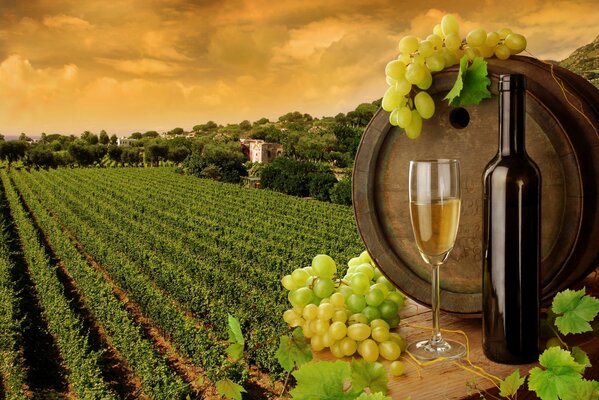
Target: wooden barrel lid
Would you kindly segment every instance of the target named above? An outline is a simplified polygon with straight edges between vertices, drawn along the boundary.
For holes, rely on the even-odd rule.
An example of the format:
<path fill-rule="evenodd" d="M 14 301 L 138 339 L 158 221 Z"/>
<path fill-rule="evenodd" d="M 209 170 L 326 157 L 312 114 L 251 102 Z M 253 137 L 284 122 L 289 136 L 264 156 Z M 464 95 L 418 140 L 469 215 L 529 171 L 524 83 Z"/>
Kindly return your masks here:
<path fill-rule="evenodd" d="M 401 129 L 389 125 L 387 111 L 379 110 L 365 130 L 356 157 L 353 173 L 353 205 L 359 232 L 374 260 L 391 281 L 410 297 L 420 303 L 431 305 L 430 267 L 421 259 L 416 247 L 411 228 L 408 203 L 408 164 L 410 159 L 433 158 L 460 158 L 462 173 L 462 212 L 456 244 L 447 262 L 441 268 L 441 307 L 444 311 L 467 315 L 475 315 L 481 313 L 482 235 L 482 173 L 486 163 L 496 154 L 498 142 L 498 97 L 494 96 L 478 105 L 455 109 L 442 100 L 453 84 L 458 70 L 454 67 L 436 74 L 429 92 L 437 103 L 435 115 L 424 123 L 422 135 L 416 140 L 409 140 Z M 490 59 L 488 63 L 492 92 L 496 95 L 499 75 L 505 73 L 521 73 L 527 76 L 526 146 L 529 153 L 539 166 L 542 174 L 542 254 L 541 281 L 543 302 L 547 304 L 556 292 L 575 285 L 584 279 L 599 263 L 599 130 L 599 91 L 586 80 L 564 69 L 526 57 L 514 57 L 505 61 Z"/>

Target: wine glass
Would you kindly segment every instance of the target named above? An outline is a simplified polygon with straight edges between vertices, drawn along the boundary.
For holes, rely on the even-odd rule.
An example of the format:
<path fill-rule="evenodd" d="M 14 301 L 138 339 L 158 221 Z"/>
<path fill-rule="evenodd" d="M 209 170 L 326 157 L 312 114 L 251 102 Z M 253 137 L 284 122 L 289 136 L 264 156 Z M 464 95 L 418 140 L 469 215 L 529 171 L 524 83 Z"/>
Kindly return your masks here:
<path fill-rule="evenodd" d="M 440 159 L 410 161 L 409 174 L 409 197 L 411 222 L 418 249 L 423 259 L 432 266 L 432 310 L 433 330 L 431 339 L 418 341 L 410 344 L 407 350 L 415 357 L 422 360 L 430 360 L 442 357 L 449 359 L 459 358 L 465 354 L 465 346 L 458 342 L 443 339 L 439 328 L 440 297 L 439 268 L 446 260 L 455 243 L 459 221 L 461 197 L 460 188 L 460 169 L 458 160 Z"/>

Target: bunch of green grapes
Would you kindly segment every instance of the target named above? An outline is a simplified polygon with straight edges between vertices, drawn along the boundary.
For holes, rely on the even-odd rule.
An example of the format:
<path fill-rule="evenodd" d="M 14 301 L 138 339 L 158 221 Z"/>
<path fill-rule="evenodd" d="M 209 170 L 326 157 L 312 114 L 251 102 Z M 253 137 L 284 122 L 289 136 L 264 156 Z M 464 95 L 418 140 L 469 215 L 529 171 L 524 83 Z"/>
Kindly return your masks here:
<path fill-rule="evenodd" d="M 328 348 L 335 357 L 353 356 L 356 352 L 368 361 L 375 361 L 380 357 L 392 361 L 397 360 L 406 346 L 404 338 L 391 330 L 398 326 L 400 319 L 398 312 L 404 305 L 405 297 L 381 272 L 374 264 L 369 254 L 365 250 L 360 256 L 349 259 L 347 274 L 341 279 L 335 279 L 337 269 L 334 260 L 328 255 L 316 255 L 309 267 L 295 269 L 292 273 L 283 277 L 281 283 L 289 291 L 288 298 L 292 307 L 284 312 L 282 319 L 292 327 L 301 326 L 305 337 L 309 339 L 312 350 L 319 351 Z"/>
<path fill-rule="evenodd" d="M 423 119 L 430 119 L 435 113 L 435 103 L 426 91 L 432 84 L 433 74 L 458 63 L 465 54 L 470 61 L 477 57 L 489 58 L 494 56 L 503 60 L 523 51 L 527 44 L 525 37 L 506 28 L 493 32 L 487 32 L 479 27 L 468 33 L 465 39 L 460 38 L 458 19 L 452 15 L 445 15 L 439 24 L 434 26 L 433 33 L 423 40 L 411 35 L 402 37 L 399 43 L 400 55 L 385 66 L 386 79 L 389 86 L 383 97 L 382 108 L 391 113 L 389 117 L 391 125 L 403 128 L 409 138 L 416 139 L 421 133 Z"/>

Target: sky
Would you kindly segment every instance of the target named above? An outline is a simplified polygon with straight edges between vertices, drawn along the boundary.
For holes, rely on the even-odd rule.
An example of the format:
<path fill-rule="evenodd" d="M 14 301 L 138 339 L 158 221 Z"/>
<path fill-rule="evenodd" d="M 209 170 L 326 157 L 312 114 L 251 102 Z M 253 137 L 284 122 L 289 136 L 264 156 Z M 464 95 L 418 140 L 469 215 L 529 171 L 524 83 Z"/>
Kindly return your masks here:
<path fill-rule="evenodd" d="M 597 0 L 517 0 L 391 1 L 333 0 L 327 1 L 297 0 L 118 0 L 0 0 L 0 133 L 6 135 L 55 133 L 80 135 L 85 130 L 121 135 L 147 130 L 166 131 L 180 126 L 186 130 L 211 120 L 223 125 L 266 117 L 273 120 L 290 111 L 298 111 L 320 117 L 351 111 L 359 104 L 379 99 L 386 89 L 384 65 L 398 55 L 397 42 L 403 36 L 410 33 L 425 38 L 446 12 L 456 15 L 461 23 L 461 35 L 478 26 L 490 32 L 505 26 L 528 37 L 528 51 L 538 58 L 560 60 L 599 35 L 599 5 Z"/>

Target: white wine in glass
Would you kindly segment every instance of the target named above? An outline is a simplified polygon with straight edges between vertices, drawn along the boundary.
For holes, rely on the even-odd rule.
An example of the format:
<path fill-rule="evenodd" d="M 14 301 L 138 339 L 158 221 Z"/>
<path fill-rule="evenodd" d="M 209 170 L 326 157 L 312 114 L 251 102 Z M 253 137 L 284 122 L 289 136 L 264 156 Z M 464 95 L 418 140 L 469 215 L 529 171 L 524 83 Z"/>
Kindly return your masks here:
<path fill-rule="evenodd" d="M 440 358 L 454 359 L 461 357 L 465 354 L 465 346 L 458 342 L 446 340 L 441 335 L 439 323 L 440 301 L 439 267 L 445 262 L 454 245 L 458 229 L 461 201 L 459 160 L 441 160 L 426 160 L 410 161 L 409 180 L 409 197 L 411 222 L 418 249 L 423 259 L 432 266 L 432 308 L 433 332 L 430 339 L 418 341 L 409 345 L 407 350 L 415 357 L 422 360 L 430 360 Z"/>

